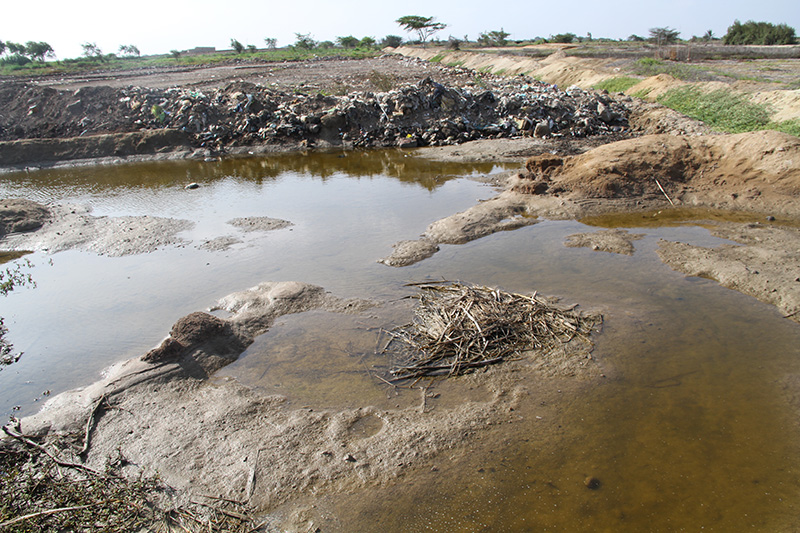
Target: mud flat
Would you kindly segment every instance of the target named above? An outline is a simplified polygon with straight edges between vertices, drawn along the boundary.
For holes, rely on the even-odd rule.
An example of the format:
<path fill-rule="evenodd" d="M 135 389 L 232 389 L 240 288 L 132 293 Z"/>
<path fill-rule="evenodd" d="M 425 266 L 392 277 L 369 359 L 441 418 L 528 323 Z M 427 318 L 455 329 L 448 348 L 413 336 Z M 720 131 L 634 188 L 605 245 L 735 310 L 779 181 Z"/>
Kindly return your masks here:
<path fill-rule="evenodd" d="M 157 472 L 169 486 L 178 489 L 178 503 L 202 493 L 245 502 L 253 509 L 271 510 L 304 494 L 336 493 L 388 482 L 427 463 L 446 450 L 456 450 L 492 426 L 517 422 L 514 410 L 527 395 L 526 381 L 536 376 L 552 379 L 567 378 L 566 388 L 599 378 L 601 368 L 587 357 L 591 345 L 575 341 L 537 360 L 520 359 L 479 377 L 466 377 L 458 387 L 479 386 L 487 390 L 483 397 L 432 410 L 425 386 L 392 410 L 367 406 L 352 409 L 326 410 L 287 407 L 285 396 L 261 396 L 232 380 L 207 380 L 214 372 L 237 358 L 241 352 L 281 316 L 317 309 L 335 313 L 362 314 L 382 305 L 378 302 L 358 299 L 341 299 L 316 286 L 296 282 L 264 283 L 221 299 L 209 311 L 224 311 L 231 316 L 223 319 L 204 311 L 193 313 L 178 321 L 162 344 L 140 357 L 113 366 L 98 383 L 53 397 L 39 413 L 21 420 L 21 430 L 27 435 L 80 434 L 91 423 L 91 443 L 84 455 L 86 465 L 100 470 L 114 451 L 124 450 L 128 476 Z M 305 527 L 301 506 L 282 518 L 288 529 Z M 101 415 L 96 409 L 105 401 Z"/>

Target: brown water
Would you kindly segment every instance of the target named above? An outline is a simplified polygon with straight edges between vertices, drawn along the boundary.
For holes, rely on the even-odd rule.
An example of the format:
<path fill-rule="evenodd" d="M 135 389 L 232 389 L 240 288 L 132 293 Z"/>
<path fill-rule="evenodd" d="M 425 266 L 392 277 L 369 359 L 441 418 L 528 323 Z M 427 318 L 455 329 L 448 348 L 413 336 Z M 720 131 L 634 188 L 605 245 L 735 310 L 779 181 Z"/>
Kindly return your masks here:
<path fill-rule="evenodd" d="M 799 373 L 800 328 L 768 306 L 706 280 L 683 277 L 661 264 L 655 254 L 659 237 L 710 246 L 722 243 L 698 225 L 624 222 L 645 235 L 632 258 L 562 246 L 566 235 L 591 229 L 575 221 L 548 221 L 458 246 L 445 246 L 433 257 L 409 268 L 393 269 L 375 263 L 398 240 L 416 237 L 430 222 L 492 195 L 491 189 L 468 180 L 435 177 L 492 171 L 492 167 L 440 167 L 393 154 L 358 155 L 351 172 L 348 159 L 324 154 L 322 164 L 288 158 L 207 164 L 193 163 L 78 170 L 2 178 L 4 190 L 28 197 L 89 202 L 102 214 L 158 214 L 196 220 L 189 238 L 204 239 L 228 230 L 223 222 L 235 216 L 271 216 L 294 221 L 294 228 L 259 237 L 225 253 L 211 253 L 189 246 L 136 257 L 110 259 L 79 252 L 32 256 L 38 288 L 12 294 L 0 304 L 15 343 L 27 352 L 19 363 L 0 372 L 0 400 L 5 408 L 56 384 L 63 388 L 87 383 L 105 364 L 140 353 L 158 342 L 178 316 L 210 306 L 219 296 L 263 281 L 295 279 L 317 283 L 342 296 L 370 296 L 395 302 L 355 318 L 316 311 L 283 318 L 218 377 L 231 376 L 261 392 L 286 394 L 291 404 L 333 408 L 372 405 L 387 408 L 419 401 L 419 395 L 392 395 L 369 373 L 386 364 L 374 351 L 381 342 L 377 329 L 408 320 L 404 282 L 443 278 L 497 286 L 517 292 L 539 291 L 605 314 L 605 327 L 593 355 L 608 376 L 595 385 L 565 378 L 531 381 L 531 398 L 520 406 L 515 422 L 484 432 L 467 447 L 407 474 L 393 485 L 314 500 L 330 516 L 322 529 L 363 531 L 791 531 L 800 527 L 800 455 L 796 408 L 787 377 Z M 462 400 L 467 391 L 445 386 L 432 407 Z M 199 191 L 182 191 L 187 180 L 204 183 Z M 596 491 L 584 485 L 587 475 L 599 479 Z M 365 423 L 365 437 L 381 429 Z M 487 392 L 470 389 L 478 401 Z M 409 172 L 420 179 L 406 181 Z"/>

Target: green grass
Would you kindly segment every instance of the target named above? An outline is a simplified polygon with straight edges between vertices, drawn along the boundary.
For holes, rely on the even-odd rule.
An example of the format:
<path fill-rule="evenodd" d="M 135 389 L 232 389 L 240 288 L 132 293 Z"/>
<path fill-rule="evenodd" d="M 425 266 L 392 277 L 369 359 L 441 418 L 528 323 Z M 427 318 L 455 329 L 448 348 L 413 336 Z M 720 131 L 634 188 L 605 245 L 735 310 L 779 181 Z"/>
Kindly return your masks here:
<path fill-rule="evenodd" d="M 438 54 L 434 56 L 428 61 L 434 63 L 438 63 L 442 61 L 444 57 L 444 54 Z"/>
<path fill-rule="evenodd" d="M 623 76 L 608 79 L 594 85 L 593 88 L 600 91 L 606 90 L 610 93 L 616 93 L 623 92 L 641 81 L 641 79 L 631 77 Z"/>
<path fill-rule="evenodd" d="M 766 125 L 766 129 L 769 129 L 779 131 L 800 137 L 800 119 L 793 119 L 788 121 L 776 122 L 771 122 Z"/>
<path fill-rule="evenodd" d="M 0 65 L 0 76 L 34 76 L 63 73 L 72 73 L 99 70 L 114 70 L 183 65 L 192 66 L 211 65 L 230 62 L 254 62 L 295 61 L 321 57 L 338 57 L 359 59 L 378 55 L 381 51 L 367 48 L 344 49 L 340 48 L 324 49 L 320 48 L 309 50 L 290 48 L 283 48 L 238 54 L 232 51 L 195 55 L 186 55 L 175 58 L 170 55 L 148 56 L 137 58 L 119 58 L 115 57 L 66 59 L 62 61 L 42 62 L 32 62 L 23 66 L 13 65 Z"/>
<path fill-rule="evenodd" d="M 707 73 L 704 69 L 678 62 L 661 60 L 652 58 L 643 58 L 636 61 L 632 70 L 635 75 L 648 77 L 663 74 L 667 74 L 675 78 L 687 81 L 709 81 L 714 78 Z"/>
<path fill-rule="evenodd" d="M 711 127 L 723 132 L 734 133 L 766 129 L 769 122 L 769 108 L 765 105 L 752 103 L 744 96 L 725 90 L 718 90 L 706 93 L 701 91 L 697 88 L 689 86 L 672 89 L 657 98 L 658 102 L 693 118 L 703 121 Z"/>

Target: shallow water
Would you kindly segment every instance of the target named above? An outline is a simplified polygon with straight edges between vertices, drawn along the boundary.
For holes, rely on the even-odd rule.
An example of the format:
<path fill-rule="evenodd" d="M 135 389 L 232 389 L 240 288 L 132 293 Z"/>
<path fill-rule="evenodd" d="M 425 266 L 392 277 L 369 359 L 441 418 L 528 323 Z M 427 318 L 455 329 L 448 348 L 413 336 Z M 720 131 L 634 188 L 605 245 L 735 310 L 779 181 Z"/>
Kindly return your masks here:
<path fill-rule="evenodd" d="M 419 395 L 392 396 L 368 373 L 386 364 L 374 352 L 381 342 L 376 329 L 408 320 L 405 282 L 442 278 L 496 286 L 519 292 L 539 291 L 605 314 L 605 327 L 593 355 L 608 373 L 602 384 L 545 407 L 532 400 L 521 407 L 518 420 L 470 444 L 470 453 L 442 458 L 435 471 L 421 469 L 395 485 L 331 498 L 327 504 L 339 518 L 329 525 L 345 530 L 434 531 L 579 531 L 778 530 L 794 528 L 800 505 L 797 417 L 783 388 L 785 376 L 799 372 L 800 328 L 766 305 L 707 280 L 686 278 L 663 265 L 655 255 L 659 237 L 714 247 L 722 242 L 697 225 L 642 225 L 631 230 L 645 235 L 632 257 L 563 246 L 565 236 L 593 229 L 576 221 L 547 221 L 458 246 L 445 246 L 433 257 L 409 268 L 393 269 L 376 263 L 396 241 L 416 237 L 431 222 L 494 195 L 491 187 L 452 176 L 500 171 L 490 165 L 437 165 L 395 152 L 369 154 L 323 154 L 209 163 L 170 163 L 4 175 L 0 180 L 0 195 L 92 204 L 97 215 L 160 215 L 194 220 L 197 227 L 184 235 L 194 243 L 139 256 L 108 258 L 82 252 L 30 255 L 37 289 L 19 289 L 0 302 L 0 312 L 23 359 L 0 372 L 0 407 L 8 414 L 14 404 L 31 413 L 43 390 L 57 391 L 89 383 L 107 364 L 143 353 L 165 336 L 173 322 L 189 312 L 209 307 L 221 296 L 264 281 L 299 280 L 318 284 L 340 296 L 372 297 L 393 302 L 357 317 L 314 312 L 284 317 L 216 378 L 235 378 L 261 392 L 286 394 L 291 404 L 317 407 L 392 406 L 419 402 Z M 240 234 L 224 222 L 238 216 L 268 216 L 293 221 L 293 227 L 264 234 Z M 210 252 L 195 247 L 205 239 L 234 233 L 246 241 L 225 252 Z M 583 484 L 587 476 L 597 477 L 601 487 L 591 491 Z M 456 401 L 445 388 L 437 405 Z M 200 182 L 201 189 L 184 191 L 187 182 Z"/>

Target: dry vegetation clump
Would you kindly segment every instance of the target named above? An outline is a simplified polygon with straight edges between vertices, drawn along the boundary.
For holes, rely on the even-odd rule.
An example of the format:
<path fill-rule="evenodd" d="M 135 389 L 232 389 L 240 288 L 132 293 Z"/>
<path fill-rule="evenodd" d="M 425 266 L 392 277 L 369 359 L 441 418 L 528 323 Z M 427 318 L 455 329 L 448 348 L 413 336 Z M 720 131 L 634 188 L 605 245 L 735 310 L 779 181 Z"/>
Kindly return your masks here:
<path fill-rule="evenodd" d="M 121 451 L 106 460 L 106 466 L 101 472 L 83 464 L 76 440 L 68 437 L 37 438 L 23 435 L 16 420 L 2 429 L 9 438 L 0 441 L 0 532 L 60 532 L 65 531 L 138 532 L 245 532 L 262 531 L 262 526 L 247 514 L 247 509 L 239 502 L 208 497 L 208 503 L 192 501 L 186 505 L 162 505 L 173 500 L 173 492 L 156 476 L 130 479 L 122 475 L 122 469 L 128 464 Z"/>
<path fill-rule="evenodd" d="M 465 285 L 460 283 L 444 282 L 420 285 L 419 303 L 415 309 L 413 322 L 392 331 L 394 337 L 402 342 L 402 348 L 396 353 L 397 361 L 391 371 L 394 381 L 437 376 L 455 376 L 479 368 L 528 355 L 536 357 L 547 357 L 548 352 L 577 338 L 587 342 L 593 327 L 603 319 L 599 316 L 587 316 L 569 309 L 561 309 L 535 294 L 530 296 L 506 292 L 495 288 Z"/>

